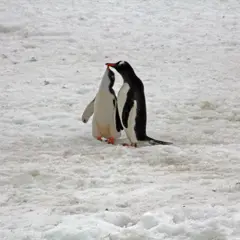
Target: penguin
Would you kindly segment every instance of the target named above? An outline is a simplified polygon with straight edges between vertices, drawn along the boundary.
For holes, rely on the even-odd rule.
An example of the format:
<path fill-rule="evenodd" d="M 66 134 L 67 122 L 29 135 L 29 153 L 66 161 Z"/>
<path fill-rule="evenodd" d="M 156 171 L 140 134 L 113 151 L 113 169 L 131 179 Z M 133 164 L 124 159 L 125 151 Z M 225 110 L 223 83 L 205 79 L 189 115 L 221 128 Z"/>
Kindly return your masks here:
<path fill-rule="evenodd" d="M 137 147 L 138 141 L 146 141 L 153 145 L 169 145 L 173 143 L 157 140 L 147 136 L 146 132 L 147 116 L 146 103 L 143 83 L 139 77 L 135 74 L 133 67 L 127 62 L 125 61 L 119 61 L 115 63 L 106 63 L 107 67 L 111 67 L 114 69 L 122 76 L 123 80 L 123 84 L 120 89 L 118 93 L 118 108 L 121 122 L 127 136 L 131 144 L 122 144 L 125 146 L 130 146 Z"/>
<path fill-rule="evenodd" d="M 82 115 L 82 121 L 86 124 L 93 114 L 92 127 L 92 134 L 95 139 L 102 141 L 106 138 L 109 144 L 114 144 L 116 139 L 121 136 L 121 130 L 123 130 L 123 126 L 122 126 L 118 110 L 117 103 L 117 98 L 113 87 L 115 80 L 115 75 L 113 71 L 108 67 L 107 67 L 105 71 L 100 84 L 99 89 L 95 97 L 87 106 L 84 111 Z"/>

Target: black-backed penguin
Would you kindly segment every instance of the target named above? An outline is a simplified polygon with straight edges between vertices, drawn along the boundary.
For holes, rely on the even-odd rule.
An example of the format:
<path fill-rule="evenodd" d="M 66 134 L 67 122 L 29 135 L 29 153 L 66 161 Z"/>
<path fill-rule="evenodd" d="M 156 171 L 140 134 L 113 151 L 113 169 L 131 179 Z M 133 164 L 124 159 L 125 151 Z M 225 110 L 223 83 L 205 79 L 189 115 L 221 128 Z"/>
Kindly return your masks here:
<path fill-rule="evenodd" d="M 92 136 L 99 140 L 104 140 L 101 138 L 106 138 L 108 143 L 114 144 L 115 140 L 121 136 L 121 131 L 123 129 L 119 115 L 117 104 L 117 98 L 113 87 L 115 80 L 115 76 L 113 71 L 111 71 L 109 67 L 107 67 L 101 81 L 100 86 L 95 98 L 88 104 L 84 111 L 82 115 L 82 122 L 87 123 L 90 117 L 93 115 L 92 126 Z"/>
<path fill-rule="evenodd" d="M 148 141 L 152 145 L 159 145 L 157 144 L 168 145 L 173 143 L 153 139 L 146 135 L 146 129 L 147 120 L 146 105 L 144 89 L 144 86 L 142 82 L 135 73 L 132 67 L 128 62 L 124 61 L 119 61 L 115 63 L 106 63 L 106 65 L 115 69 L 122 77 L 124 82 L 118 93 L 118 108 L 120 116 L 121 122 L 128 138 L 131 143 L 131 146 L 137 147 L 138 141 Z M 128 145 L 127 143 L 123 145 Z"/>

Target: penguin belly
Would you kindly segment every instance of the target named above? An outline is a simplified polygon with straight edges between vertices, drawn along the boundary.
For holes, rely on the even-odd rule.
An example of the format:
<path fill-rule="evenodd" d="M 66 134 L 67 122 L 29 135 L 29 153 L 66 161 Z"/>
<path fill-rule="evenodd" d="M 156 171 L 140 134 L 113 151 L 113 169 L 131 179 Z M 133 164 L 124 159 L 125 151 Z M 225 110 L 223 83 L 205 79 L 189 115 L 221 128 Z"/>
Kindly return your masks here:
<path fill-rule="evenodd" d="M 130 87 L 128 83 L 124 83 L 120 90 L 119 89 L 118 98 L 118 108 L 121 121 L 123 127 L 129 141 L 134 144 L 138 142 L 135 131 L 136 118 L 137 114 L 137 101 L 132 99 L 128 99 L 128 93 L 130 89 Z M 126 105 L 129 104 L 128 101 L 132 101 L 134 103 L 132 103 L 130 108 L 125 108 Z M 128 118 L 126 121 L 123 119 L 127 114 Z M 123 111 L 127 111 L 127 113 L 125 112 Z M 127 126 L 126 124 L 127 121 Z"/>
<path fill-rule="evenodd" d="M 94 116 L 93 123 L 97 129 L 97 134 L 92 133 L 94 134 L 92 135 L 99 135 L 97 136 L 93 136 L 96 137 L 100 136 L 105 138 L 116 137 L 111 129 L 115 129 L 117 133 L 115 121 L 115 115 L 114 97 L 110 92 L 102 90 L 100 90 L 97 94 L 95 99 L 94 106 Z"/>

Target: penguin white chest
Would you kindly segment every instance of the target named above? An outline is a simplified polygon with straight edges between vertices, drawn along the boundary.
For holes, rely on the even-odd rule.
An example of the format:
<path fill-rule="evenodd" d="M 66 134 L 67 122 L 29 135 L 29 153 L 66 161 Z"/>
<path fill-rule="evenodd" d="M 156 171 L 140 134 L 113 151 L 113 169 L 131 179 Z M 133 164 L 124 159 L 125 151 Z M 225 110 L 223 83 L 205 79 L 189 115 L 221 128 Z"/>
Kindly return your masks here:
<path fill-rule="evenodd" d="M 114 113 L 115 108 L 113 104 L 114 96 L 108 91 L 103 90 L 99 90 L 99 92 L 97 93 L 94 105 L 94 114 L 98 121 L 100 123 L 104 125 L 106 124 L 107 125 L 111 123 L 113 121 Z"/>
<path fill-rule="evenodd" d="M 128 101 L 128 93 L 130 89 L 130 87 L 128 83 L 124 83 L 120 90 L 119 89 L 118 98 L 118 108 L 120 116 L 121 122 L 125 131 L 126 134 L 131 143 L 137 143 L 137 139 L 135 131 L 135 127 L 136 121 L 135 123 L 137 111 L 137 103 L 134 99 L 133 101 L 133 105 L 131 109 L 128 109 L 129 113 L 127 114 L 128 116 L 127 122 L 127 126 L 128 127 L 124 126 L 123 120 L 123 116 L 124 106 L 126 105 L 126 101 Z"/>
<path fill-rule="evenodd" d="M 94 113 L 92 125 L 93 127 L 93 136 L 96 137 L 102 136 L 100 137 L 108 138 L 112 137 L 117 138 L 119 135 L 116 129 L 115 120 L 115 113 L 116 109 L 114 105 L 114 95 L 113 95 L 108 91 L 102 90 L 101 88 L 97 94 L 94 103 Z"/>

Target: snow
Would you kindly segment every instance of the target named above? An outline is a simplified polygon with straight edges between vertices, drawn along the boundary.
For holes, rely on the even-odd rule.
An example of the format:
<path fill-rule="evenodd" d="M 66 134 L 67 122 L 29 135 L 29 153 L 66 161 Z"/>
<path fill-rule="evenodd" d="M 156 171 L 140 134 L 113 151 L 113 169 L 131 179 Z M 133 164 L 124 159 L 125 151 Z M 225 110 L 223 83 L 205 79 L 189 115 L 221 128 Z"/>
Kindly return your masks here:
<path fill-rule="evenodd" d="M 240 234 L 240 126 L 240 73 L 239 69 L 240 41 L 240 3 L 236 0 L 160 1 L 156 0 L 124 1 L 64 1 L 2 0 L 0 4 L 0 153 L 1 168 L 0 179 L 0 240 L 162 240 L 240 240 Z M 175 143 L 170 146 L 155 146 L 133 149 L 120 146 L 111 146 L 94 140 L 91 134 L 91 120 L 86 125 L 80 121 L 83 110 L 95 95 L 105 68 L 105 62 L 115 62 L 121 60 L 129 61 L 144 83 L 147 102 L 148 120 L 147 131 L 149 136 Z M 122 84 L 121 77 L 116 73 L 116 92 Z"/>

